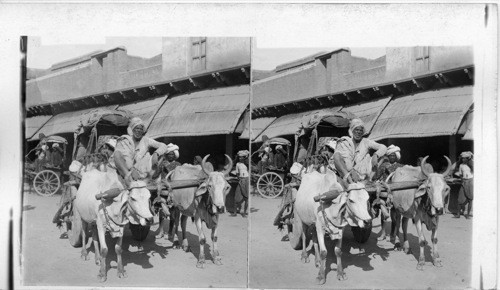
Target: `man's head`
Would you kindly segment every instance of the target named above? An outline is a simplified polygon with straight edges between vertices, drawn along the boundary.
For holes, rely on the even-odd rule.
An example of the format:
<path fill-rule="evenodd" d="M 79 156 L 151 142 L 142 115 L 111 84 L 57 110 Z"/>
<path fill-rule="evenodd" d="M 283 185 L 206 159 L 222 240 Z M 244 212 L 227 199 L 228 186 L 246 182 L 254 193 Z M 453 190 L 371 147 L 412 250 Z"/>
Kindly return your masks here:
<path fill-rule="evenodd" d="M 170 143 L 167 146 L 166 157 L 167 161 L 171 162 L 179 158 L 179 148 L 177 145 Z"/>
<path fill-rule="evenodd" d="M 127 129 L 128 134 L 138 141 L 141 140 L 145 133 L 146 133 L 145 126 L 142 120 L 139 117 L 135 117 L 130 120 L 129 125 Z"/>
<path fill-rule="evenodd" d="M 387 152 L 386 154 L 391 164 L 396 162 L 401 159 L 400 149 L 399 147 L 394 145 L 389 145 L 391 146 L 387 147 Z"/>
<path fill-rule="evenodd" d="M 361 141 L 366 132 L 366 129 L 364 123 L 361 119 L 352 119 L 350 123 L 349 134 L 354 140 L 358 142 Z"/>

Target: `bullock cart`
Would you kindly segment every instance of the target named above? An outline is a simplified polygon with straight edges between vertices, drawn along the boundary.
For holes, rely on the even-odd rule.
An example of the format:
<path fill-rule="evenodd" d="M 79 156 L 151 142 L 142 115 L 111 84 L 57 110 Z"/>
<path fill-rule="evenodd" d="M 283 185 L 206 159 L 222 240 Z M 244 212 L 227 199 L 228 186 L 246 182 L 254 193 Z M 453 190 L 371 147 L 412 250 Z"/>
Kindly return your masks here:
<path fill-rule="evenodd" d="M 42 161 L 38 160 L 33 161 L 29 158 L 33 151 L 40 150 L 40 145 L 39 145 L 28 153 L 25 157 L 24 175 L 30 185 L 30 191 L 32 187 L 38 195 L 45 196 L 53 196 L 61 187 L 61 180 L 62 178 L 61 173 L 62 169 L 61 166 L 54 166 L 51 160 L 46 159 Z M 66 154 L 66 148 L 68 143 L 66 139 L 62 137 L 54 135 L 45 138 L 44 140 L 50 149 L 54 144 L 58 144 L 63 151 L 63 160 L 65 160 Z"/>
<path fill-rule="evenodd" d="M 298 130 L 295 135 L 295 145 L 293 157 L 295 164 L 299 164 L 299 171 L 290 183 L 285 186 L 286 191 L 282 207 L 274 222 L 279 228 L 286 228 L 288 231 L 288 238 L 293 249 L 301 249 L 302 245 L 302 227 L 299 220 L 295 219 L 293 211 L 294 195 L 300 185 L 300 172 L 303 170 L 319 169 L 323 166 L 328 166 L 328 159 L 321 152 L 322 148 L 331 141 L 335 141 L 337 138 L 348 135 L 348 129 L 350 121 L 357 117 L 353 114 L 348 112 L 319 112 L 304 117 Z M 372 226 L 370 224 L 364 228 L 356 227 L 351 227 L 355 240 L 359 243 L 364 243 L 368 240 L 371 233 Z"/>
<path fill-rule="evenodd" d="M 251 155 L 252 168 L 251 177 L 251 182 L 261 196 L 265 198 L 275 198 L 283 192 L 285 183 L 286 173 L 288 172 L 289 166 L 290 152 L 291 142 L 283 138 L 276 137 L 270 139 L 258 150 Z M 263 149 L 264 145 L 268 145 L 276 151 L 277 151 L 276 147 L 279 146 L 286 149 L 285 164 L 277 164 L 275 158 L 269 163 L 260 161 L 260 155 L 265 152 Z"/>
<path fill-rule="evenodd" d="M 82 161 L 82 165 L 85 166 L 89 163 L 102 161 L 102 155 L 98 151 L 105 142 L 112 138 L 116 138 L 121 135 L 126 134 L 129 120 L 132 115 L 129 111 L 122 110 L 100 109 L 95 109 L 81 116 L 80 123 L 76 129 L 74 135 L 74 145 L 73 149 L 72 160 L 76 161 L 77 148 L 78 142 L 82 139 L 87 139 L 86 154 Z M 70 244 L 75 247 L 82 247 L 82 241 L 81 230 L 82 228 L 81 221 L 77 211 L 73 211 L 73 203 L 79 184 L 79 177 L 75 174 L 68 172 L 64 172 L 70 176 L 70 180 L 64 184 L 65 188 L 62 200 L 65 200 L 64 208 L 59 210 L 54 218 L 54 222 L 58 219 L 62 220 L 66 223 Z"/>

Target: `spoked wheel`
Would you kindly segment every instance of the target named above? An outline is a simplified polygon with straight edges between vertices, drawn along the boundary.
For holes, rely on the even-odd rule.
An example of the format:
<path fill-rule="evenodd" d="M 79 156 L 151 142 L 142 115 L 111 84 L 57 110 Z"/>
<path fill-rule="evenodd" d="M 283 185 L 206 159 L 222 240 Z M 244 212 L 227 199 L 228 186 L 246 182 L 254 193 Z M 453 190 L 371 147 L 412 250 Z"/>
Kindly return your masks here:
<path fill-rule="evenodd" d="M 274 198 L 280 195 L 284 188 L 284 182 L 282 178 L 277 173 L 273 172 L 267 172 L 259 177 L 257 181 L 257 188 L 260 195 L 265 198 Z"/>
<path fill-rule="evenodd" d="M 61 185 L 60 179 L 58 175 L 54 171 L 48 170 L 43 170 L 38 173 L 33 180 L 33 186 L 38 195 L 45 196 L 51 196 L 57 192 Z"/>

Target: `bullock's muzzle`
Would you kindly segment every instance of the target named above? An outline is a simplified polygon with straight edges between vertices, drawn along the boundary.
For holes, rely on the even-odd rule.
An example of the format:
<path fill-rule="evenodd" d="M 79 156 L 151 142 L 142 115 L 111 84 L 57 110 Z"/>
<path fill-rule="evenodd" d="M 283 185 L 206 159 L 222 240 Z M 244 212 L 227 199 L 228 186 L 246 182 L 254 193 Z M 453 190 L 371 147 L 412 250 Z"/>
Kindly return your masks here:
<path fill-rule="evenodd" d="M 219 213 L 224 213 L 225 211 L 225 207 L 223 206 L 219 207 L 217 207 L 218 214 Z"/>

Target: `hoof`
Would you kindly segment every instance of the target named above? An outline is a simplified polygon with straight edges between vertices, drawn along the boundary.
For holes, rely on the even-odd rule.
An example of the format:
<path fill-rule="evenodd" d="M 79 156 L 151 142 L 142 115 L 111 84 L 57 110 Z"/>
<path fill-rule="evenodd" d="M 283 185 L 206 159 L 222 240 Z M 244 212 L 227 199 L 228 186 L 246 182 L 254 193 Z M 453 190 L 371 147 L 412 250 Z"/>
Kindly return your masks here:
<path fill-rule="evenodd" d="M 398 241 L 396 244 L 395 242 L 394 249 L 396 251 L 401 251 L 402 249 L 402 247 L 400 243 Z"/>
<path fill-rule="evenodd" d="M 417 265 L 417 270 L 422 271 L 424 270 L 424 267 L 425 263 L 421 262 L 420 261 Z"/>
<path fill-rule="evenodd" d="M 183 244 L 182 249 L 186 252 L 190 252 L 191 250 L 190 246 L 184 246 Z"/>
<path fill-rule="evenodd" d="M 89 259 L 88 255 L 84 254 L 82 254 L 81 257 L 81 259 L 85 261 L 89 260 Z"/>
<path fill-rule="evenodd" d="M 107 280 L 107 276 L 105 275 L 100 275 L 99 273 L 98 278 L 101 283 L 102 283 L 106 281 Z"/>
<path fill-rule="evenodd" d="M 164 237 L 164 233 L 160 233 L 154 237 L 157 239 L 160 239 Z"/>
<path fill-rule="evenodd" d="M 117 278 L 126 278 L 129 276 L 125 273 L 127 272 L 125 271 L 121 272 L 118 272 L 117 276 L 119 277 Z"/>
<path fill-rule="evenodd" d="M 319 275 L 316 279 L 316 283 L 317 285 L 321 285 L 325 284 L 326 280 L 326 278 L 324 277 L 319 277 Z"/>
<path fill-rule="evenodd" d="M 222 262 L 220 257 L 216 257 L 213 261 L 214 264 L 219 266 L 222 265 Z"/>
<path fill-rule="evenodd" d="M 96 259 L 95 262 L 96 265 L 99 266 L 100 266 L 100 259 Z"/>
<path fill-rule="evenodd" d="M 174 238 L 175 238 L 173 234 L 168 234 L 168 235 L 167 239 L 172 242 L 174 242 Z"/>
<path fill-rule="evenodd" d="M 347 280 L 347 274 L 346 276 L 345 272 L 341 272 L 343 273 L 338 273 L 337 275 L 337 279 L 340 281 Z"/>
<path fill-rule="evenodd" d="M 198 260 L 196 267 L 202 269 L 204 268 L 205 264 L 205 260 L 200 260 L 199 262 Z"/>
<path fill-rule="evenodd" d="M 176 242 L 173 242 L 173 248 L 176 249 L 181 249 L 181 246 L 179 242 L 178 241 L 174 241 Z"/>
<path fill-rule="evenodd" d="M 443 267 L 443 266 L 442 262 L 440 258 L 437 258 L 433 260 L 433 265 L 437 267 Z"/>
<path fill-rule="evenodd" d="M 386 235 L 382 235 L 376 239 L 378 240 L 376 241 L 382 241 L 386 240 Z"/>
<path fill-rule="evenodd" d="M 309 263 L 310 261 L 309 257 L 305 256 L 307 257 L 302 256 L 301 259 L 302 262 L 305 263 Z"/>

